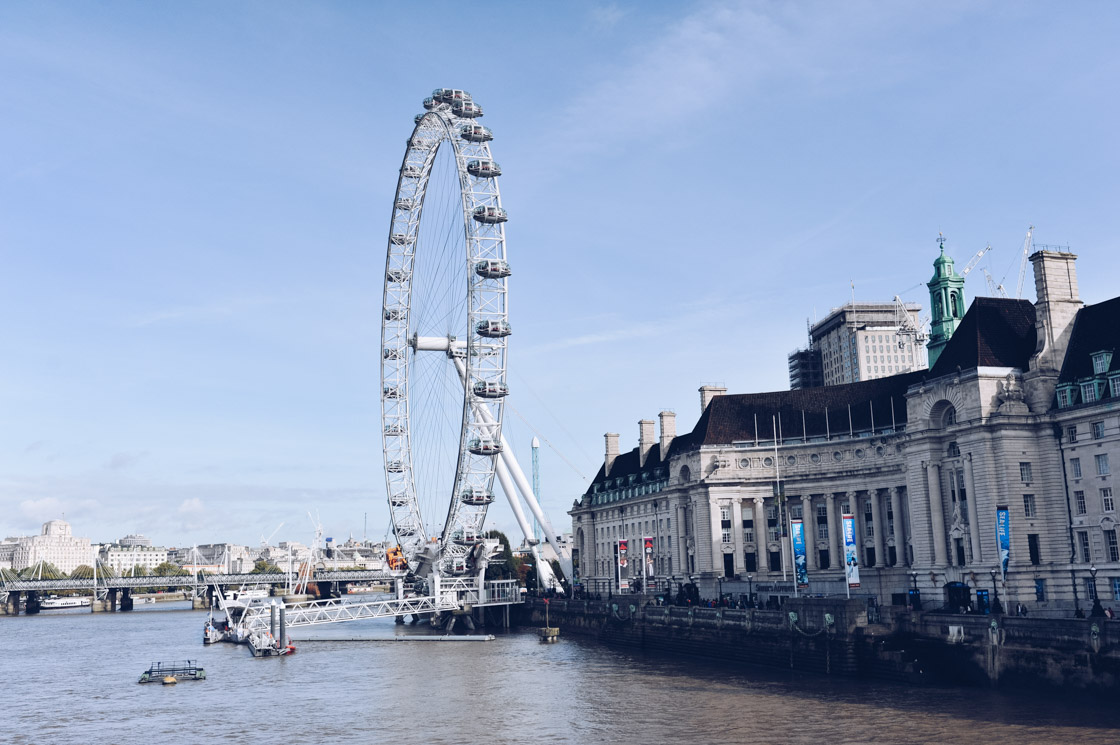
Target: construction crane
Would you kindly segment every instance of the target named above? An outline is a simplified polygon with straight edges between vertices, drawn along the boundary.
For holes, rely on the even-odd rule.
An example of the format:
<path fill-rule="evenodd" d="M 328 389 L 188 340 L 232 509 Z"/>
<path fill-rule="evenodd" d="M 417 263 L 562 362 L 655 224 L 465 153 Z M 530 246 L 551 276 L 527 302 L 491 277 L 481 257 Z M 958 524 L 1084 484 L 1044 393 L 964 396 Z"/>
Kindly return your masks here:
<path fill-rule="evenodd" d="M 1017 286 L 1016 298 L 1021 299 L 1028 261 L 1029 256 L 1032 243 L 1033 225 L 1030 225 L 1024 241 Z"/>
<path fill-rule="evenodd" d="M 992 250 L 992 246 L 989 243 L 985 248 L 976 253 L 974 257 L 969 262 L 962 271 L 960 275 L 963 279 L 974 269 L 979 262 L 988 252 Z"/>
<path fill-rule="evenodd" d="M 990 296 L 997 297 L 1006 298 L 1007 294 L 1002 284 L 997 285 L 994 279 L 987 269 L 981 268 L 985 276 Z"/>
<path fill-rule="evenodd" d="M 894 299 L 896 314 L 896 323 L 897 329 L 896 334 L 899 338 L 898 344 L 900 349 L 905 347 L 905 337 L 912 337 L 915 344 L 920 345 L 925 343 L 928 337 L 925 331 L 925 318 L 915 323 L 910 311 L 899 295 L 895 295 Z"/>

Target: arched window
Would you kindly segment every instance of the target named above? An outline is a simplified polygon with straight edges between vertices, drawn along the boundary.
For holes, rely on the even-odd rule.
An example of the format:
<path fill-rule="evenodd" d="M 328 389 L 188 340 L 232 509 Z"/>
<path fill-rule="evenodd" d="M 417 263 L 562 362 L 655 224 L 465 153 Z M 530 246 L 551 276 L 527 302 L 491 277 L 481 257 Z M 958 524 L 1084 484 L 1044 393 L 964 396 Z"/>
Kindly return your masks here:
<path fill-rule="evenodd" d="M 962 454 L 956 441 L 949 443 L 947 450 L 947 457 L 958 457 Z"/>
<path fill-rule="evenodd" d="M 689 482 L 691 478 L 691 472 L 688 466 L 682 466 L 679 473 L 680 475 L 680 480 L 683 482 Z"/>
<path fill-rule="evenodd" d="M 951 402 L 947 400 L 940 400 L 930 408 L 929 420 L 930 426 L 934 428 L 944 428 L 957 424 L 957 413 L 955 408 Z"/>

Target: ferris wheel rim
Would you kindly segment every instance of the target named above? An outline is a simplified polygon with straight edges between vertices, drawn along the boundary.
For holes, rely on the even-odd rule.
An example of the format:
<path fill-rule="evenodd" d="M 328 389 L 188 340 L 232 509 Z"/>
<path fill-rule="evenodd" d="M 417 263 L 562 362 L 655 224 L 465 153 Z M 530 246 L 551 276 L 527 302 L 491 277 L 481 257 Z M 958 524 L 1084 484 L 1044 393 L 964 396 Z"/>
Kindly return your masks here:
<path fill-rule="evenodd" d="M 463 105 L 436 104 L 418 118 L 407 143 L 393 200 L 382 297 L 381 416 L 385 479 L 394 535 L 409 565 L 415 565 L 435 542 L 435 556 L 428 556 L 444 571 L 455 573 L 467 569 L 481 538 L 488 505 L 493 499 L 493 485 L 500 446 L 506 386 L 506 338 L 509 334 L 505 221 L 497 179 L 500 173 L 489 149 L 490 131 L 474 121 L 482 109 L 470 103 Z M 415 267 L 425 200 L 437 152 L 450 145 L 459 180 L 459 198 L 463 219 L 462 242 L 466 260 L 461 265 L 465 279 L 467 339 L 446 338 L 442 349 L 463 380 L 458 452 L 446 518 L 437 541 L 429 532 L 422 516 L 416 485 L 413 434 L 412 370 L 416 354 L 441 351 L 439 342 L 418 335 L 413 325 L 416 276 L 410 273 Z M 482 262 L 498 262 L 506 271 L 483 274 Z"/>

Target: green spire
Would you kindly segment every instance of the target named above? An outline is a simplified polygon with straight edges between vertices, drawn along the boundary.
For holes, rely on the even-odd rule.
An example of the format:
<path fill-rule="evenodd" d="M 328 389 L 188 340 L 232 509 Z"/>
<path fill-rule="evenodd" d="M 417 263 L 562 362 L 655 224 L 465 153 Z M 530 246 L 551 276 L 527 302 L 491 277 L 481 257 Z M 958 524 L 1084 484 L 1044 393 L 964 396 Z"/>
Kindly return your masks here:
<path fill-rule="evenodd" d="M 940 354 L 959 324 L 964 314 L 964 279 L 955 273 L 953 260 L 944 251 L 945 237 L 939 233 L 940 256 L 933 262 L 934 274 L 928 285 L 930 293 L 932 318 L 930 339 L 927 348 L 929 360 L 929 367 L 933 368 Z"/>

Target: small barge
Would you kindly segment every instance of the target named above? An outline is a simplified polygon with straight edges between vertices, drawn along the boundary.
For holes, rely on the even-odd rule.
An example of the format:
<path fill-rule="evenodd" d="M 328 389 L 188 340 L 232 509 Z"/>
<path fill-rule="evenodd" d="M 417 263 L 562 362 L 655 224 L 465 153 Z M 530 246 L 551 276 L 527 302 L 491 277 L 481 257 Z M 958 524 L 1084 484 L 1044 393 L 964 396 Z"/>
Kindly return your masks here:
<path fill-rule="evenodd" d="M 188 660 L 175 662 L 154 662 L 147 671 L 142 674 L 138 682 L 143 683 L 161 682 L 166 684 L 183 680 L 203 680 L 207 677 L 204 668 L 197 665 L 195 661 Z"/>

